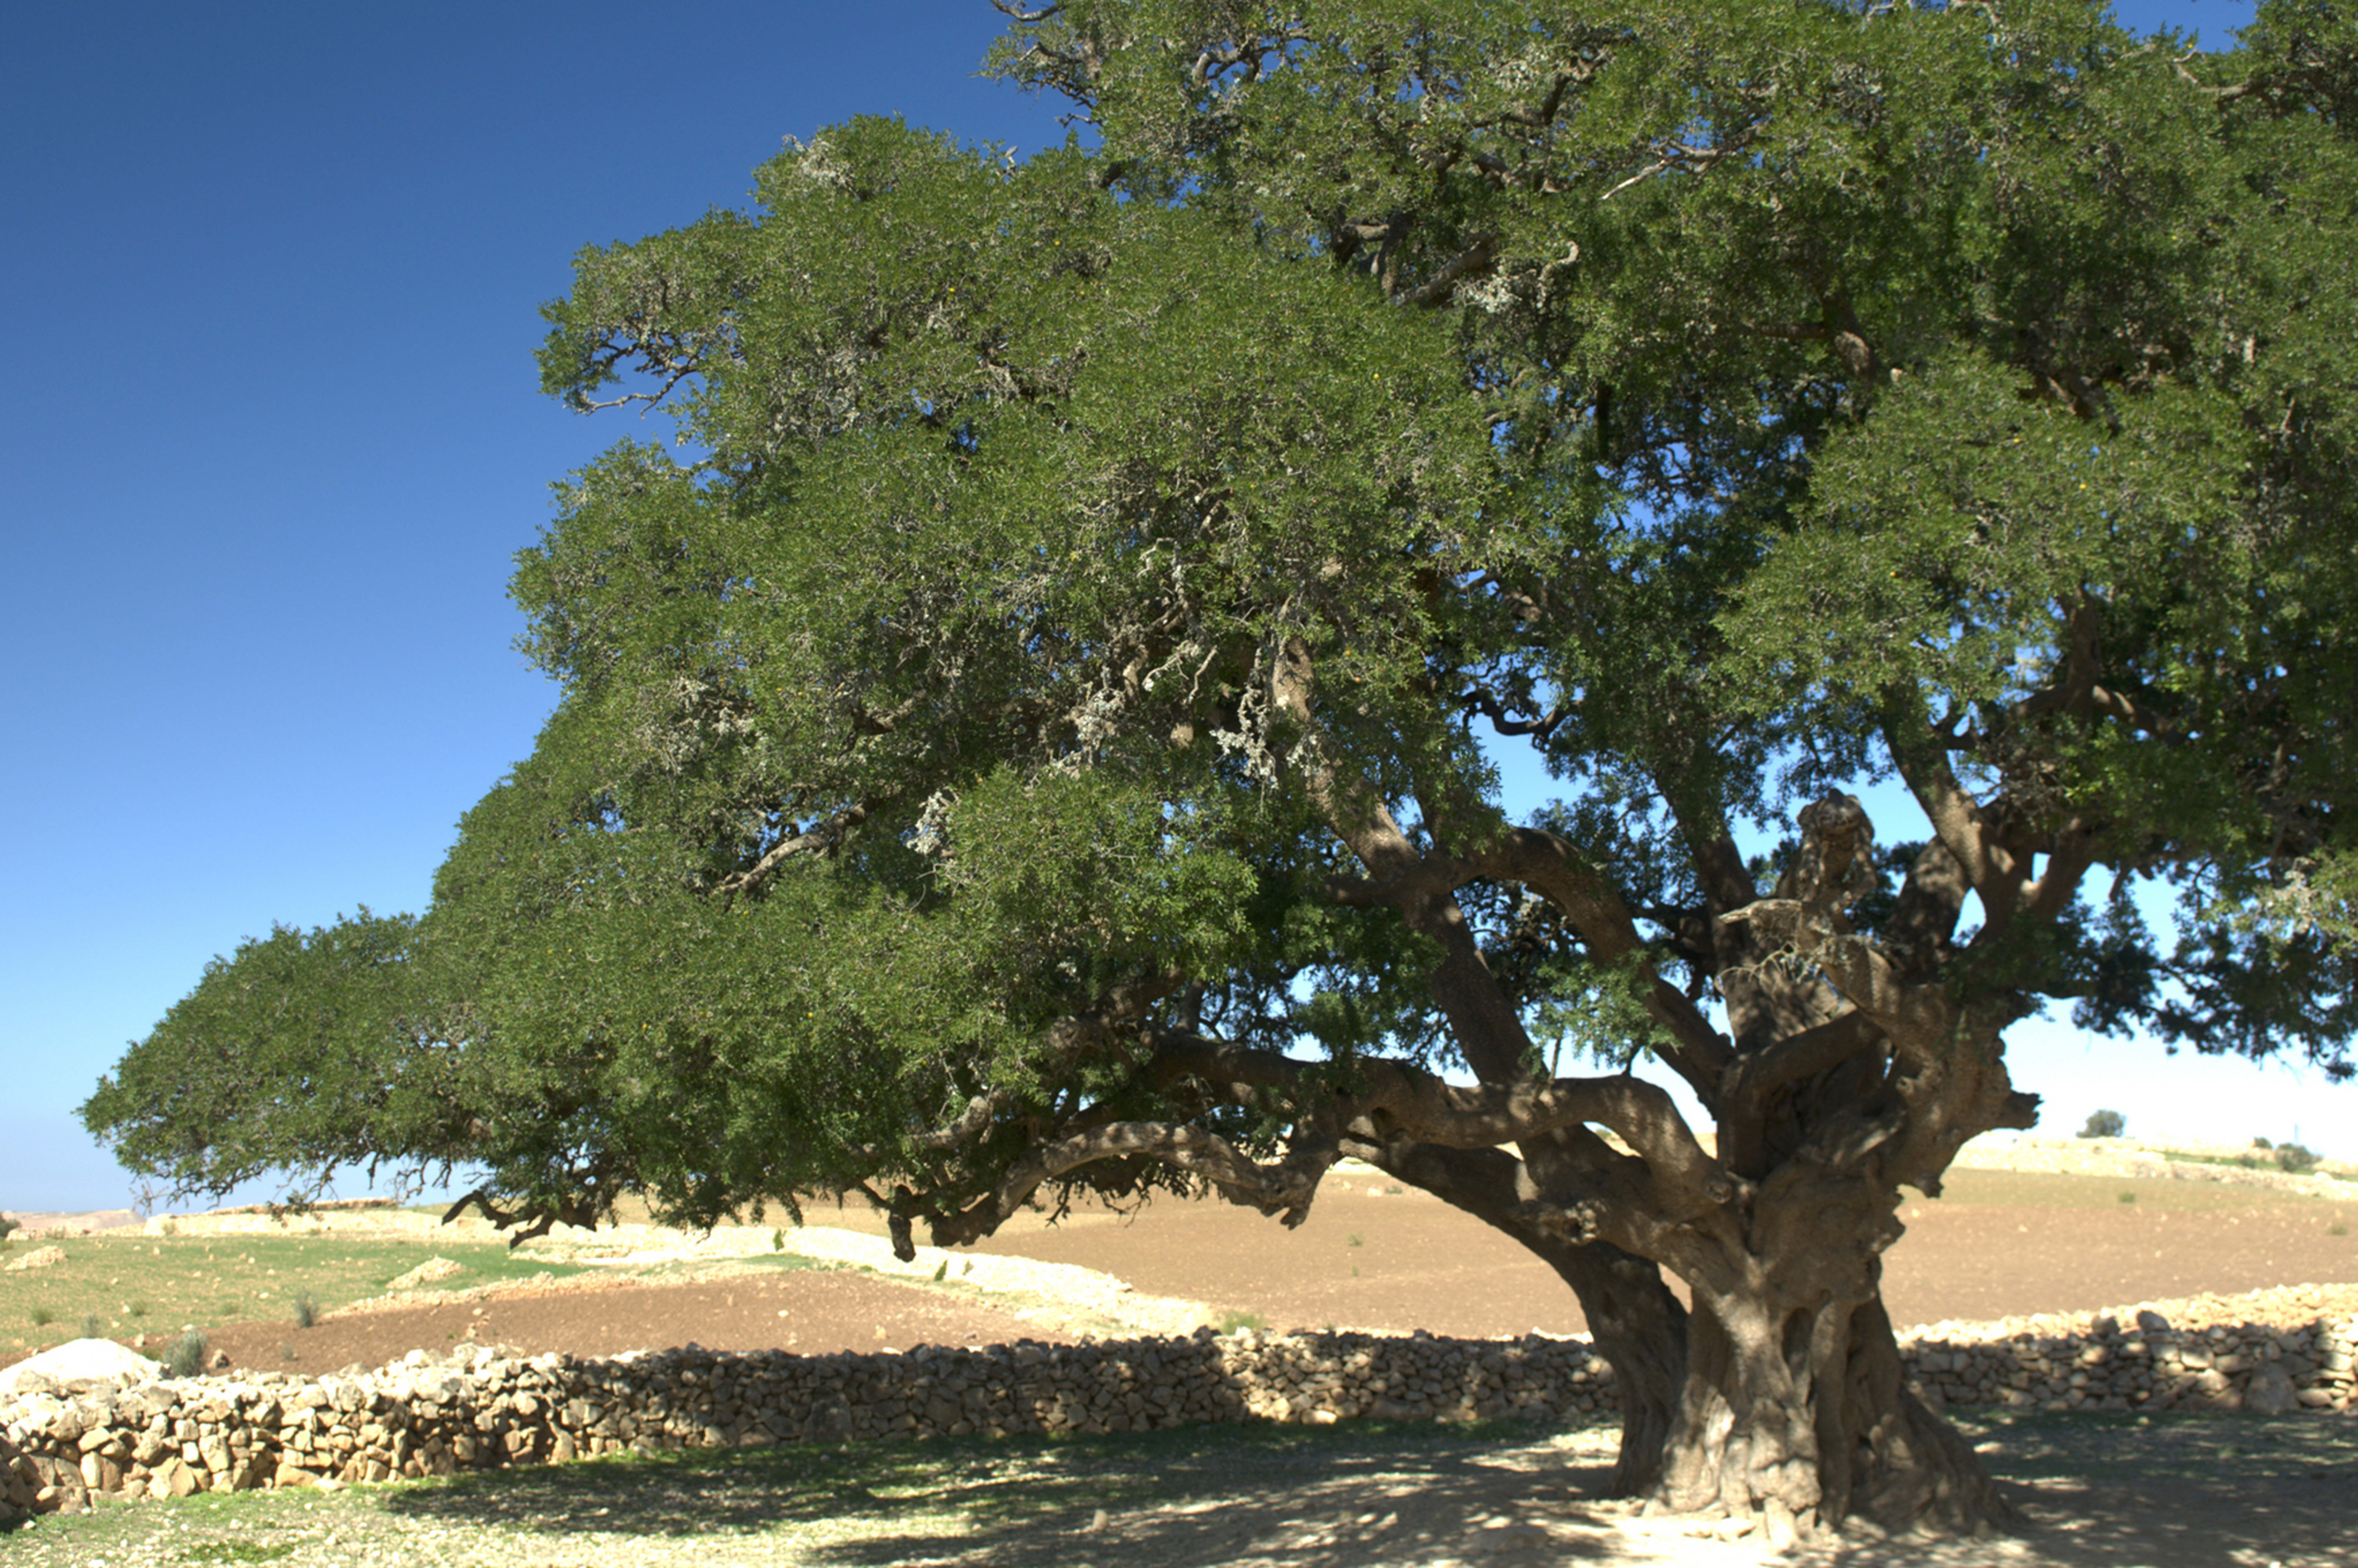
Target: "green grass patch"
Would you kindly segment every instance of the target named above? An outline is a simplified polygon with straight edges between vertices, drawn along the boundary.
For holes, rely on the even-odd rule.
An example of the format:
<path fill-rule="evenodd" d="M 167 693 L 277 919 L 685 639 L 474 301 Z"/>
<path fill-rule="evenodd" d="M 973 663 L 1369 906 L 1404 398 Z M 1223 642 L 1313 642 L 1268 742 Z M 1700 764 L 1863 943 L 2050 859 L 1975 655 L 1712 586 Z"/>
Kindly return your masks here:
<path fill-rule="evenodd" d="M 332 1233 L 156 1237 L 133 1233 L 77 1238 L 63 1241 L 64 1261 L 33 1272 L 0 1275 L 0 1351 L 34 1352 L 74 1336 L 81 1324 L 61 1322 L 49 1303 L 61 1297 L 92 1304 L 92 1314 L 120 1336 L 237 1322 L 293 1322 L 306 1296 L 316 1315 L 382 1293 L 386 1283 L 437 1255 L 462 1265 L 464 1271 L 434 1286 L 452 1290 L 495 1281 L 580 1272 L 582 1266 L 551 1262 L 529 1252 L 511 1253 L 503 1241 L 463 1241 L 447 1231 L 377 1238 Z"/>
<path fill-rule="evenodd" d="M 263 1543 L 243 1541 L 229 1540 L 199 1543 L 185 1550 L 185 1560 L 191 1563 L 256 1563 L 281 1561 L 293 1556 L 297 1549 L 295 1542 Z"/>

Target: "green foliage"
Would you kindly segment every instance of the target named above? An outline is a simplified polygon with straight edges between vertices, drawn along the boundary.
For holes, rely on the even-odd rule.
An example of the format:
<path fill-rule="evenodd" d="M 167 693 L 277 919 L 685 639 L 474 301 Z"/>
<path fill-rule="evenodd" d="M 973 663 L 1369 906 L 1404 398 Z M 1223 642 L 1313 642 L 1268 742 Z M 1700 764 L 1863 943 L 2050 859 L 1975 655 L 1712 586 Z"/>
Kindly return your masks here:
<path fill-rule="evenodd" d="M 632 1192 L 687 1220 L 853 1190 L 936 1217 L 982 1203 L 1044 1146 L 1096 1128 L 1181 1122 L 1266 1154 L 1381 1055 L 1417 1068 L 1467 1065 L 1467 1013 L 1439 1000 L 1440 945 L 1354 847 L 1380 817 L 1444 881 L 1542 1075 L 1671 1051 L 1666 1013 L 1725 993 L 1720 919 L 1770 891 L 1785 858 L 1745 868 L 1731 846 L 1805 798 L 1899 773 L 1956 833 L 1984 828 L 2026 883 L 2041 862 L 2097 882 L 1934 929 L 1906 882 L 1931 848 L 1886 845 L 1839 934 L 1987 1020 L 2068 1000 L 2082 1025 L 2257 1055 L 2290 1048 L 2343 1076 L 2358 1009 L 2352 904 L 2358 466 L 2349 24 L 2330 8 L 2272 3 L 2231 53 L 2135 39 L 2076 0 L 1974 9 L 1652 0 L 1576 16 L 1536 3 L 1306 5 L 1288 26 L 1191 0 L 1072 0 L 1015 18 L 993 69 L 1072 100 L 1097 135 L 1022 159 L 878 118 L 836 125 L 760 167 L 752 208 L 580 254 L 538 359 L 544 390 L 576 408 L 661 402 L 680 444 L 623 440 L 556 486 L 554 518 L 514 568 L 524 648 L 563 690 L 531 753 L 467 813 L 424 913 L 274 930 L 215 961 L 82 1108 L 127 1165 L 192 1193 L 277 1172 L 477 1173 L 501 1213 L 590 1218 Z M 1528 742 L 1565 792 L 1532 826 L 1625 926 L 1609 936 L 1497 868 L 1508 828 L 1475 723 Z M 1316 1061 L 1282 1094 L 1156 1068 L 1174 1037 Z M 1193 1181 L 1126 1155 L 1065 1173 L 1121 1196 Z M 2143 876 L 2178 891 L 2177 930 L 2148 931 L 2132 895 Z"/>
<path fill-rule="evenodd" d="M 312 1296 L 307 1292 L 297 1295 L 294 1303 L 293 1314 L 295 1325 L 300 1329 L 308 1329 L 316 1325 L 319 1314 L 318 1304 Z"/>
<path fill-rule="evenodd" d="M 2298 1143 L 2288 1143 L 2277 1147 L 2274 1152 L 2275 1162 L 2279 1169 L 2288 1173 L 2304 1174 L 2314 1169 L 2321 1158 L 2314 1152 Z"/>
<path fill-rule="evenodd" d="M 53 1310 L 46 1306 L 35 1306 L 29 1315 L 34 1325 L 38 1327 L 46 1326 L 56 1320 L 56 1315 Z"/>
<path fill-rule="evenodd" d="M 2090 1116 L 2077 1136 L 2083 1139 L 2117 1138 L 2124 1136 L 2125 1130 L 2125 1119 L 2120 1112 L 2100 1109 Z"/>
<path fill-rule="evenodd" d="M 277 1562 L 294 1556 L 297 1544 L 290 1541 L 266 1543 L 249 1541 L 227 1540 L 197 1543 L 185 1548 L 185 1561 L 194 1563 L 254 1563 Z"/>
<path fill-rule="evenodd" d="M 202 1330 L 189 1329 L 176 1336 L 166 1348 L 161 1358 L 167 1375 L 175 1378 L 189 1378 L 201 1375 L 206 1370 L 206 1357 L 210 1346 L 210 1338 Z"/>
<path fill-rule="evenodd" d="M 94 1312 L 86 1312 L 82 1325 L 82 1337 L 92 1338 L 100 1337 L 103 1332 L 103 1325 L 98 1314 Z"/>
<path fill-rule="evenodd" d="M 0 1214 L 0 1241 L 4 1241 L 16 1230 L 21 1228 L 20 1221 L 5 1214 Z"/>

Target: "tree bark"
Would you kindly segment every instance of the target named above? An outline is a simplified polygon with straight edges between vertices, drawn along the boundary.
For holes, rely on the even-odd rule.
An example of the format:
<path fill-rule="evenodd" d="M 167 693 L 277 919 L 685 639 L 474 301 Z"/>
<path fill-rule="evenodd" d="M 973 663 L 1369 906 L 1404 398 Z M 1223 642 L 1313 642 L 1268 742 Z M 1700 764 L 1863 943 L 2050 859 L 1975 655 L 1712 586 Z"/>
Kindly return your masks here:
<path fill-rule="evenodd" d="M 1544 1237 L 1524 1242 L 1551 1264 L 1579 1299 L 1594 1346 L 1613 1368 L 1622 1428 L 1616 1465 L 1607 1491 L 1614 1497 L 1640 1497 L 1659 1485 L 1664 1474 L 1667 1451 L 1682 1400 L 1691 1332 L 1688 1314 L 1664 1282 L 1658 1266 L 1604 1241 L 1577 1246 Z"/>
<path fill-rule="evenodd" d="M 1753 1518 L 1772 1546 L 1861 1520 L 1886 1533 L 1986 1534 L 2017 1522 L 1972 1448 L 1947 1422 L 1908 1391 L 1893 1331 L 1877 1288 L 1863 1299 L 1821 1299 L 1812 1305 L 1777 1301 L 1783 1292 L 1698 1291 L 1689 1317 L 1685 1379 L 1667 1448 L 1658 1501 L 1669 1510 Z"/>
<path fill-rule="evenodd" d="M 1613 1367 L 1623 1432 L 1609 1494 L 1617 1497 L 1638 1497 L 1653 1489 L 1661 1479 L 1665 1448 L 1682 1397 L 1690 1326 L 1686 1311 L 1665 1283 L 1659 1266 L 1607 1242 L 1575 1243 L 1533 1224 L 1520 1191 L 1531 1179 L 1520 1162 L 1498 1149 L 1456 1149 L 1427 1144 L 1400 1144 L 1380 1151 L 1379 1166 L 1509 1235 L 1550 1265 L 1576 1294 L 1596 1351 Z"/>

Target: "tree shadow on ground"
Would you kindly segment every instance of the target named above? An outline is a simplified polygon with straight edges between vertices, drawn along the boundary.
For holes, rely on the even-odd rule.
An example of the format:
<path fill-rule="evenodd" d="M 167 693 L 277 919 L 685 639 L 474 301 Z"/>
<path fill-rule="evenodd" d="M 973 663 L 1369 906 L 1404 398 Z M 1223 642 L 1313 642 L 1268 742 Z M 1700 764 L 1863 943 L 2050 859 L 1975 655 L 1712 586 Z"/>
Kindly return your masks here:
<path fill-rule="evenodd" d="M 2275 1416 L 2193 1411 L 2159 1414 L 1952 1412 L 2030 1519 L 2032 1528 L 2021 1540 L 2038 1561 L 2080 1568 L 2208 1568 L 2214 1564 L 2333 1565 L 2358 1563 L 2358 1421 L 2339 1413 Z M 1847 1564 L 1937 1562 L 1913 1545 L 1842 1557 Z"/>
<path fill-rule="evenodd" d="M 1350 1423 L 1332 1428 L 1225 1425 L 1083 1439 L 956 1440 L 670 1454 L 460 1476 L 445 1485 L 389 1492 L 384 1505 L 392 1514 L 488 1527 L 620 1536 L 764 1533 L 806 1562 L 860 1565 L 944 1561 L 1018 1568 L 1119 1560 L 1130 1565 L 1229 1563 L 1265 1556 L 1310 1568 L 1364 1564 L 1376 1558 L 1538 1544 L 1532 1530 L 1610 1522 L 1590 1514 L 1608 1478 L 1615 1434 L 1604 1428 L 1540 1439 L 1523 1424 Z"/>
<path fill-rule="evenodd" d="M 1448 1561 L 1747 1563 L 1765 1560 L 1757 1541 L 1702 1539 L 1689 1521 L 1647 1520 L 1603 1497 L 1614 1445 L 1607 1427 L 1541 1434 L 1519 1424 L 1351 1423 L 1327 1429 L 1227 1425 L 1094 1438 L 880 1442 L 637 1456 L 462 1476 L 446 1485 L 389 1490 L 383 1506 L 395 1516 L 539 1533 L 578 1532 L 622 1550 L 630 1537 L 756 1538 L 776 1549 L 776 1560 L 854 1568 L 935 1563 L 969 1568 L 1178 1568 L 1235 1563 L 1335 1568 Z M 2352 1563 L 2351 1522 L 2358 1517 L 2358 1421 L 2337 1417 L 1964 1415 L 1960 1422 L 2031 1521 L 2023 1539 L 1994 1541 L 1826 1541 L 1801 1552 L 1798 1560 L 1859 1568 L 1922 1564 L 2153 1568 Z"/>

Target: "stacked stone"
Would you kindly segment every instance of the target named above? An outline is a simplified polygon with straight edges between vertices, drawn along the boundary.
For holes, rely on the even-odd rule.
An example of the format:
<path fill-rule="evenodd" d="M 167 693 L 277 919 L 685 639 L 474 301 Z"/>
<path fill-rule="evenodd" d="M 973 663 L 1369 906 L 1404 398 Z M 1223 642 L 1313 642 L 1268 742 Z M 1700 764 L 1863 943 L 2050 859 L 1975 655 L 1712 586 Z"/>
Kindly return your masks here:
<path fill-rule="evenodd" d="M 151 1497 L 427 1476 L 609 1453 L 878 1437 L 1123 1432 L 1234 1420 L 1324 1423 L 1349 1418 L 1575 1421 L 1614 1409 L 1611 1370 L 1580 1340 L 1501 1342 L 1350 1334 L 1217 1336 L 1206 1329 L 1190 1337 L 806 1357 L 683 1349 L 604 1361 L 506 1357 L 484 1349 L 439 1364 L 420 1352 L 378 1372 L 305 1381 L 278 1375 L 120 1386 L 103 1381 L 34 1391 L 0 1411 L 0 1509 L 39 1511 L 81 1509 L 93 1493 Z M 1940 1402 L 2125 1410 L 2237 1403 L 2255 1409 L 2351 1409 L 2358 1325 L 2285 1330 L 2251 1325 L 2180 1334 L 2149 1312 L 2129 1328 L 2102 1318 L 2085 1334 L 1920 1345 L 1907 1351 L 1916 1386 Z"/>
<path fill-rule="evenodd" d="M 42 1484 L 41 1474 L 30 1457 L 21 1453 L 6 1436 L 0 1434 L 0 1530 L 20 1524 L 36 1510 Z"/>
<path fill-rule="evenodd" d="M 2125 1326 L 2109 1315 L 2095 1319 L 2084 1334 L 2020 1334 L 1995 1342 L 1922 1341 L 1905 1352 L 1920 1392 L 1945 1405 L 2004 1405 L 2050 1410 L 2163 1411 L 2178 1408 L 2246 1409 L 2277 1413 L 2296 1409 L 2346 1410 L 2353 1408 L 2353 1349 L 2358 1349 L 2358 1318 L 2336 1327 L 2320 1324 L 2290 1328 L 2249 1323 L 2180 1332 L 2160 1314 L 2147 1311 Z"/>
<path fill-rule="evenodd" d="M 611 1361 L 498 1357 L 487 1351 L 445 1365 L 418 1354 L 377 1373 L 305 1381 L 280 1377 L 189 1379 L 123 1389 L 103 1381 L 20 1399 L 6 1431 L 22 1449 L 38 1509 L 79 1507 L 92 1491 L 160 1497 L 323 1481 L 364 1482 L 614 1452 L 869 1437 L 1119 1432 L 1237 1420 L 1325 1422 L 1353 1417 L 1564 1420 L 1610 1408 L 1610 1371 L 1579 1341 L 1494 1342 L 1352 1335 L 1217 1336 L 1207 1330 L 1187 1338 L 801 1357 L 781 1352 L 739 1355 L 689 1348 Z"/>

